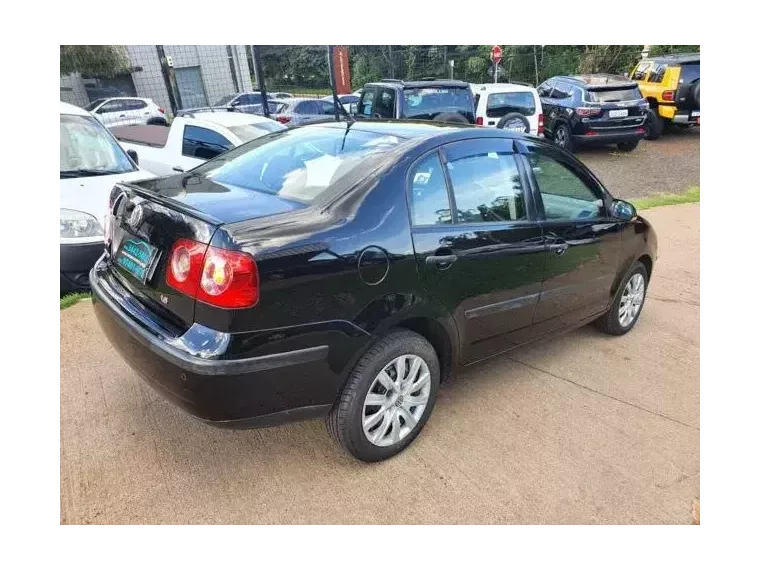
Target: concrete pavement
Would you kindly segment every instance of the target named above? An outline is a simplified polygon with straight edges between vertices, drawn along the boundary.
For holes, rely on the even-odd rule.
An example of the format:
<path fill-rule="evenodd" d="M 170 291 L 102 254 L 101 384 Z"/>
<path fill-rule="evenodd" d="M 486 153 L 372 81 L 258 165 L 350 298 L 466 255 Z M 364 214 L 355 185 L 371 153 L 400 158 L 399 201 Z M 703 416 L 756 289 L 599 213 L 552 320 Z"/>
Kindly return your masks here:
<path fill-rule="evenodd" d="M 692 501 L 699 493 L 699 204 L 654 209 L 644 212 L 658 232 L 660 255 L 643 312 L 635 330 L 623 337 L 608 337 L 589 327 L 493 359 L 464 373 L 441 389 L 435 411 L 419 439 L 400 456 L 380 464 L 364 465 L 344 453 L 329 437 L 322 420 L 243 432 L 220 430 L 198 422 L 159 398 L 136 377 L 101 335 L 88 301 L 61 312 L 61 523 L 691 523 Z"/>

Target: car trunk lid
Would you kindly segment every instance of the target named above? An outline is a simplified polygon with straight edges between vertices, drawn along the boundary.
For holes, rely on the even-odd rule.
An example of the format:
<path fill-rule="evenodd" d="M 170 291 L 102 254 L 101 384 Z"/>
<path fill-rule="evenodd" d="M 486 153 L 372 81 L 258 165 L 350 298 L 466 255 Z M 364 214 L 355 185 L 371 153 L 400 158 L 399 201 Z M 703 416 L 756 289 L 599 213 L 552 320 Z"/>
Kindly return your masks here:
<path fill-rule="evenodd" d="M 589 128 L 600 129 L 634 128 L 643 126 L 647 111 L 647 106 L 636 83 L 622 85 L 589 87 L 587 91 L 588 107 L 600 109 L 601 113 L 589 119 Z"/>

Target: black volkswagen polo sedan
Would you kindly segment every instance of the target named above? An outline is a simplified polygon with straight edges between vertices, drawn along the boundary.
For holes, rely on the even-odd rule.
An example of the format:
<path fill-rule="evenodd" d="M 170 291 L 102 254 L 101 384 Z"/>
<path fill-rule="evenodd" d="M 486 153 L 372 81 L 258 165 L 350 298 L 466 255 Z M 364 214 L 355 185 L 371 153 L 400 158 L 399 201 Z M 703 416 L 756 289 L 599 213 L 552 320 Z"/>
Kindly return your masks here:
<path fill-rule="evenodd" d="M 330 432 L 352 455 L 367 462 L 393 457 L 415 439 L 433 410 L 440 383 L 457 369 L 553 333 L 595 322 L 605 332 L 618 335 L 628 332 L 639 318 L 656 257 L 656 234 L 630 204 L 612 198 L 595 176 L 571 155 L 548 142 L 500 130 L 411 123 L 369 122 L 313 125 L 270 134 L 224 154 L 185 174 L 140 183 L 116 185 L 110 199 L 105 252 L 90 274 L 96 314 L 109 339 L 139 375 L 164 396 L 197 417 L 220 426 L 250 427 L 325 415 Z"/>

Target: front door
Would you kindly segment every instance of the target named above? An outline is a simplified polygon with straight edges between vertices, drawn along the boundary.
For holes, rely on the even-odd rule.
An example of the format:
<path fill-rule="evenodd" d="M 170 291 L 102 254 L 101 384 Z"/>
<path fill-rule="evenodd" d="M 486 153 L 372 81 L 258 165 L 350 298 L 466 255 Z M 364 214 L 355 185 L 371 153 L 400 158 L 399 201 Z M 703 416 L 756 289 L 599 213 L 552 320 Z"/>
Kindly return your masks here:
<path fill-rule="evenodd" d="M 454 316 L 460 335 L 463 362 L 471 362 L 513 347 L 514 332 L 531 326 L 540 291 L 545 255 L 541 228 L 536 221 L 527 180 L 512 150 L 512 141 L 505 139 L 480 139 L 453 143 L 431 153 L 416 163 L 410 175 L 410 200 L 413 228 L 412 232 L 418 270 L 426 287 Z"/>
<path fill-rule="evenodd" d="M 534 321 L 536 328 L 533 332 L 540 334 L 567 326 L 604 311 L 611 301 L 616 273 L 621 253 L 623 223 L 609 215 L 610 200 L 597 180 L 574 160 L 549 145 L 529 142 L 525 147 L 527 152 L 525 158 L 531 172 L 531 182 L 534 188 L 534 197 L 547 245 L 545 273 Z"/>

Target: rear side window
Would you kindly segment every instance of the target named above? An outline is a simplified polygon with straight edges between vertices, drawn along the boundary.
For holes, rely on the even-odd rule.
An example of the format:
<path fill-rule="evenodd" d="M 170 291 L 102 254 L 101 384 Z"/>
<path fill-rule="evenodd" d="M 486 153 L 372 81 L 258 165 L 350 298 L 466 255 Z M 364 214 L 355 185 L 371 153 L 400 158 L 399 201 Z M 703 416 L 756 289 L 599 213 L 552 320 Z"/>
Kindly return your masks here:
<path fill-rule="evenodd" d="M 604 206 L 601 192 L 594 190 L 588 185 L 573 171 L 565 165 L 543 154 L 530 154 L 529 159 L 534 175 L 539 188 L 547 219 L 577 219 L 601 217 L 604 213 Z"/>
<path fill-rule="evenodd" d="M 183 143 L 182 154 L 186 156 L 208 160 L 234 147 L 230 141 L 220 134 L 209 129 L 195 126 L 186 126 L 183 135 Z"/>
<path fill-rule="evenodd" d="M 429 225 L 452 224 L 451 210 L 444 172 L 437 151 L 418 163 L 411 173 L 411 199 L 412 221 L 413 225 Z"/>
<path fill-rule="evenodd" d="M 554 88 L 550 97 L 554 99 L 562 99 L 569 98 L 572 93 L 572 88 L 564 83 L 557 82 Z"/>
<path fill-rule="evenodd" d="M 126 101 L 126 110 L 130 110 L 130 111 L 143 109 L 147 107 L 147 103 L 141 100 L 134 99 Z"/>
<path fill-rule="evenodd" d="M 632 86 L 624 89 L 604 90 L 588 90 L 585 94 L 585 100 L 589 102 L 599 102 L 601 103 L 610 102 L 631 101 L 641 99 L 643 98 L 637 86 Z"/>
<path fill-rule="evenodd" d="M 507 114 L 513 112 L 517 112 L 527 116 L 534 115 L 536 110 L 534 97 L 532 92 L 508 92 L 504 93 L 495 93 L 488 95 L 486 114 L 489 117 L 502 117 Z"/>
<path fill-rule="evenodd" d="M 651 62 L 640 62 L 634 70 L 631 76 L 632 80 L 640 81 L 645 79 L 649 69 L 651 65 Z"/>
<path fill-rule="evenodd" d="M 487 152 L 464 157 L 447 163 L 456 205 L 458 223 L 473 223 L 524 220 L 527 216 L 523 188 L 513 154 L 497 152 Z"/>
<path fill-rule="evenodd" d="M 663 64 L 654 64 L 650 72 L 648 81 L 652 83 L 661 83 L 667 70 L 667 66 Z"/>

